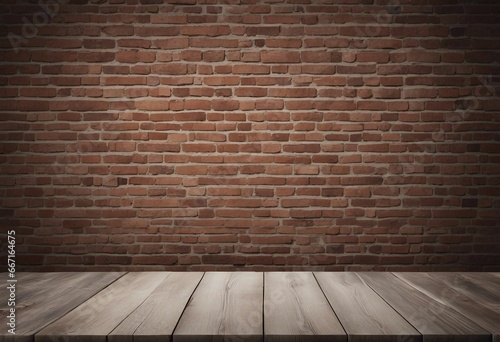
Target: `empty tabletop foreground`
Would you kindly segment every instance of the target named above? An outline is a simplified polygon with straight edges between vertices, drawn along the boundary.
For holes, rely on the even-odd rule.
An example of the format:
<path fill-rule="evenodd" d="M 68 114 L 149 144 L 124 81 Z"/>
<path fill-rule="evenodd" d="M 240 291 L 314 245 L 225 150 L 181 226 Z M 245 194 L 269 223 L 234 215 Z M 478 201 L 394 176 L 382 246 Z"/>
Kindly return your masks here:
<path fill-rule="evenodd" d="M 9 294 L 5 288 L 0 294 L 0 308 L 4 322 L 0 327 L 0 341 L 33 341 L 37 342 L 68 341 L 88 342 L 217 341 L 454 341 L 500 342 L 500 278 L 498 273 L 387 273 L 321 272 L 113 272 L 106 273 L 85 272 L 81 273 L 16 273 L 16 335 L 9 333 L 7 323 Z M 6 273 L 1 280 L 7 285 Z"/>

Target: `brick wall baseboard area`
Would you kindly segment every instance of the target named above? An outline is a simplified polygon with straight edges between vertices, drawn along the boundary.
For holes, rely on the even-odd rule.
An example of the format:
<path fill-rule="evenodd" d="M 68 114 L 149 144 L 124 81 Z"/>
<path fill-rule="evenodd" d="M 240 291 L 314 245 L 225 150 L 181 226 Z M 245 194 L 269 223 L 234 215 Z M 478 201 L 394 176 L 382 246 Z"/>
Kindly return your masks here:
<path fill-rule="evenodd" d="M 499 1 L 426 0 L 3 0 L 0 8 L 0 205 L 2 256 L 7 250 L 7 230 L 15 230 L 17 269 L 33 271 L 189 270 L 430 271 L 500 271 L 500 5 Z"/>

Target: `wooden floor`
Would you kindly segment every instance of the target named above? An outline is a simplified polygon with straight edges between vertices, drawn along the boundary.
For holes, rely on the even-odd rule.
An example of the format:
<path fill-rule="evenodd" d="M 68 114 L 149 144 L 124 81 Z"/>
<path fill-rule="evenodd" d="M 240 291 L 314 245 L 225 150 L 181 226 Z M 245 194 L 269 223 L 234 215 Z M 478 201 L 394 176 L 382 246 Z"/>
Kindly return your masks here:
<path fill-rule="evenodd" d="M 0 341 L 76 341 L 80 342 L 107 341 L 335 341 L 495 341 L 500 342 L 500 273 L 404 273 L 250 272 L 185 272 L 142 272 L 138 273 L 18 273 L 16 287 L 16 336 L 7 333 L 6 317 L 8 313 L 7 275 L 3 272 L 0 308 L 3 321 L 0 328 Z"/>

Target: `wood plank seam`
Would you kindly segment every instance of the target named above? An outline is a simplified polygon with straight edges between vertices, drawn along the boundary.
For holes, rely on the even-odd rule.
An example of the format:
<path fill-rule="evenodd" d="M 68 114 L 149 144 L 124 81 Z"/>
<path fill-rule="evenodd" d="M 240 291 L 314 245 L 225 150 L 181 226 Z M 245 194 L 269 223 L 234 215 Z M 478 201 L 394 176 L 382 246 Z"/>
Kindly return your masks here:
<path fill-rule="evenodd" d="M 446 278 L 450 278 L 447 274 L 439 273 L 428 273 L 431 277 L 452 288 L 475 301 L 482 304 L 491 307 L 494 311 L 500 312 L 500 300 L 499 296 L 495 296 L 491 291 L 491 287 L 497 283 L 492 283 L 483 278 L 479 284 L 468 274 L 453 274 L 452 282 Z"/>
<path fill-rule="evenodd" d="M 263 337 L 262 332 L 262 301 L 263 272 L 208 272 L 200 284 L 191 301 L 184 312 L 174 332 L 173 340 L 177 342 L 206 341 L 211 341 L 218 335 L 225 340 L 245 338 L 249 341 L 261 341 Z"/>
<path fill-rule="evenodd" d="M 396 276 L 418 290 L 427 294 L 432 298 L 440 301 L 444 304 L 454 309 L 486 330 L 493 334 L 494 340 L 500 337 L 500 313 L 495 312 L 490 308 L 455 290 L 454 288 L 446 286 L 443 282 L 436 280 L 426 273 L 424 278 L 420 274 L 416 276 L 412 273 L 395 273 Z M 433 282 L 436 287 L 433 287 Z"/>
<path fill-rule="evenodd" d="M 62 315 L 53 321 L 51 324 L 58 320 L 59 319 L 69 314 L 73 311 L 77 309 L 83 304 L 94 297 L 98 295 L 109 287 L 117 281 L 122 278 L 130 272 L 125 272 L 120 276 L 107 285 L 99 291 L 82 303 L 74 308 L 63 315 Z M 50 324 L 47 324 L 47 325 L 38 330 L 37 332 L 33 334 L 33 342 L 35 339 L 35 335 L 37 334 Z"/>
<path fill-rule="evenodd" d="M 407 283 L 392 273 L 379 273 L 377 274 L 366 274 L 360 275 L 369 285 L 372 284 L 371 288 L 390 304 L 389 302 L 393 302 L 392 307 L 406 320 L 426 338 L 430 340 L 438 340 L 444 336 L 461 340 L 490 342 L 492 337 L 490 333 L 479 325 L 451 307 L 439 301 L 437 301 Z M 384 282 L 391 277 L 394 281 Z M 381 285 L 385 282 L 387 287 Z"/>
<path fill-rule="evenodd" d="M 418 330 L 416 326 L 415 326 L 402 314 L 389 302 L 374 289 L 370 284 L 365 281 L 360 277 L 363 282 L 369 287 L 384 301 L 395 311 L 410 325 L 416 330 L 423 336 L 423 334 Z M 393 272 L 389 272 L 390 274 L 394 276 Z"/>
<path fill-rule="evenodd" d="M 315 272 L 312 272 L 312 274 L 315 280 L 322 292 L 325 299 L 325 300 L 331 308 L 335 316 L 339 322 L 347 337 L 347 331 L 344 325 L 340 319 L 337 313 L 328 299 L 324 291 L 324 290 L 318 280 Z"/>
<path fill-rule="evenodd" d="M 264 299 L 266 307 L 265 318 L 266 324 L 264 330 L 266 341 L 278 342 L 289 341 L 293 335 L 301 341 L 345 341 L 346 333 L 324 295 L 315 278 L 311 272 L 265 272 L 266 281 L 264 289 L 265 293 Z"/>
<path fill-rule="evenodd" d="M 347 334 L 350 341 L 361 341 L 365 342 L 370 341 L 400 341 L 402 337 L 406 337 L 405 341 L 422 342 L 422 334 L 419 332 L 403 318 L 399 312 L 389 305 L 370 287 L 366 283 L 358 274 L 353 272 L 349 273 L 331 273 L 315 272 L 316 278 L 322 289 L 324 294 L 334 310 L 342 325 Z"/>
<path fill-rule="evenodd" d="M 56 338 L 66 336 L 68 340 L 78 341 L 83 339 L 83 341 L 94 341 L 105 342 L 109 334 L 117 325 L 116 323 L 122 321 L 124 316 L 128 315 L 130 311 L 135 309 L 143 300 L 143 298 L 149 296 L 150 292 L 157 287 L 159 283 L 166 278 L 166 273 L 147 272 L 141 273 L 132 272 L 125 275 L 101 292 L 82 304 L 75 310 L 70 313 L 63 316 L 53 323 L 35 335 L 35 341 L 52 341 Z"/>
<path fill-rule="evenodd" d="M 434 342 L 446 340 L 474 342 L 500 342 L 500 313 L 498 304 L 500 300 L 500 273 L 484 274 L 384 272 L 120 272 L 101 274 L 96 272 L 80 273 L 74 272 L 43 276 L 26 276 L 25 306 L 26 318 L 39 317 L 41 312 L 54 312 L 43 320 L 23 320 L 30 328 L 14 338 L 17 342 L 47 342 L 61 339 L 76 342 L 143 342 L 180 341 L 184 342 L 240 339 L 271 342 L 376 341 Z M 10 336 L 1 333 L 0 341 L 13 341 Z M 205 319 L 207 324 L 198 324 Z M 338 322 L 334 330 L 334 319 Z"/>
<path fill-rule="evenodd" d="M 261 319 L 262 325 L 262 334 L 264 340 L 265 338 L 265 316 L 266 304 L 265 299 L 266 279 L 265 272 L 263 272 L 263 279 L 262 284 L 263 288 L 262 295 L 262 315 Z"/>
<path fill-rule="evenodd" d="M 157 287 L 155 287 L 148 296 L 144 298 L 144 299 L 137 307 L 137 308 L 141 306 L 142 304 L 148 300 L 148 299 L 161 284 L 160 282 Z M 134 310 L 133 310 L 129 312 L 129 313 L 126 317 L 125 316 L 121 322 L 116 325 L 118 326 L 125 321 L 128 317 L 134 313 Z M 137 326 L 132 335 L 133 336 L 140 326 Z M 166 277 L 165 280 L 169 278 L 171 274 L 170 272 Z"/>
<path fill-rule="evenodd" d="M 190 298 L 196 289 L 204 274 L 203 272 L 170 272 L 166 278 L 160 283 L 157 288 L 152 290 L 148 297 L 140 304 L 120 323 L 108 334 L 108 342 L 149 342 L 170 341 L 172 338 L 172 334 Z"/>
<path fill-rule="evenodd" d="M 111 280 L 99 290 L 91 295 L 86 299 L 80 303 L 71 308 L 70 310 L 62 312 L 53 318 L 39 325 L 30 332 L 30 335 L 25 335 L 25 336 L 17 334 L 15 338 L 16 342 L 18 339 L 23 342 L 26 337 L 31 337 L 30 341 L 35 341 L 35 335 L 61 318 L 75 310 L 79 307 L 84 303 L 91 299 L 98 294 L 126 275 L 129 272 L 110 272 L 113 273 L 122 273 L 117 276 Z M 60 273 L 64 276 L 71 275 L 71 272 L 66 272 L 64 273 Z M 0 341 L 3 341 L 5 336 L 0 336 Z"/>
<path fill-rule="evenodd" d="M 170 336 L 170 340 L 173 341 L 174 336 L 174 332 L 175 332 L 178 326 L 182 316 L 184 315 L 184 313 L 189 305 L 193 299 L 193 297 L 194 293 L 195 293 L 205 277 L 206 273 L 207 272 L 203 272 L 203 274 L 200 280 L 196 286 L 194 290 L 191 294 L 181 314 L 178 319 L 176 324 Z"/>

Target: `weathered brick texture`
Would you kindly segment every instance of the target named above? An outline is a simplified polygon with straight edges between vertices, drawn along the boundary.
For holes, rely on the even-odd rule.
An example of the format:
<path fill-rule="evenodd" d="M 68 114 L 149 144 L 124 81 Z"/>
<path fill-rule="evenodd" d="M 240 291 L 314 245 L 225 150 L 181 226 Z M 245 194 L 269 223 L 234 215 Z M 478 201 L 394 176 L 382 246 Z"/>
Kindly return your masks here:
<path fill-rule="evenodd" d="M 29 1 L 3 0 L 0 6 L 0 207 L 2 243 L 7 229 L 16 229 L 18 267 L 28 270 L 234 270 L 500 270 L 500 100 L 499 96 L 500 8 L 498 1 L 432 0 L 51 0 Z"/>

